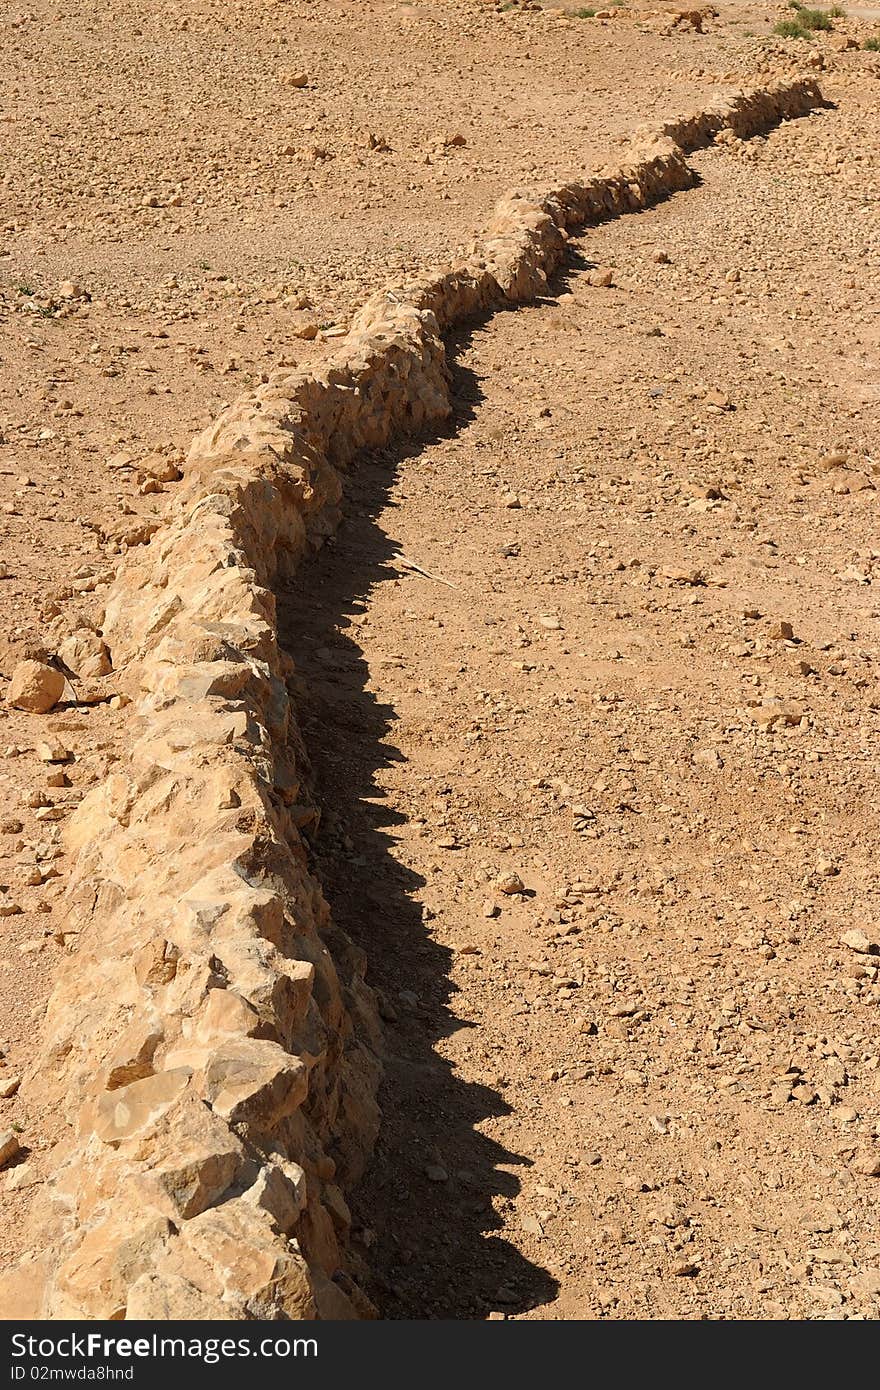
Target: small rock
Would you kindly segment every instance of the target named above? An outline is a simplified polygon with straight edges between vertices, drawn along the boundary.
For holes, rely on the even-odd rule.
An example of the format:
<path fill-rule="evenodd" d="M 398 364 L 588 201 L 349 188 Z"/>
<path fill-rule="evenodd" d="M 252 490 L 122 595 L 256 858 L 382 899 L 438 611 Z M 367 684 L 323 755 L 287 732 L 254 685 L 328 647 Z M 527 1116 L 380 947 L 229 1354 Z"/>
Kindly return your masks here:
<path fill-rule="evenodd" d="M 870 1177 L 880 1177 L 880 1149 L 863 1149 L 856 1152 L 852 1162 L 852 1168 L 855 1173 Z"/>
<path fill-rule="evenodd" d="M 706 766 L 715 770 L 721 770 L 724 766 L 724 762 L 715 748 L 705 748 L 694 753 L 692 759 L 692 764 Z"/>
<path fill-rule="evenodd" d="M 148 474 L 152 478 L 161 483 L 180 480 L 182 474 L 177 462 L 166 455 L 156 454 L 147 456 L 138 463 L 139 470 Z"/>
<path fill-rule="evenodd" d="M 613 273 L 611 269 L 606 267 L 596 267 L 587 274 L 587 283 L 593 287 L 611 287 L 613 283 Z"/>
<path fill-rule="evenodd" d="M 506 895 L 515 895 L 525 893 L 525 886 L 520 876 L 516 873 L 512 871 L 507 871 L 499 875 L 496 881 L 497 890 Z"/>
<path fill-rule="evenodd" d="M 444 1183 L 448 1181 L 449 1176 L 446 1170 L 440 1164 L 429 1164 L 425 1166 L 425 1174 L 430 1181 L 436 1183 Z"/>
<path fill-rule="evenodd" d="M 810 1084 L 802 1083 L 792 1088 L 791 1093 L 791 1098 L 805 1105 L 813 1104 L 819 1096 L 817 1092 Z"/>
<path fill-rule="evenodd" d="M 42 741 L 37 744 L 36 750 L 37 756 L 41 761 L 49 763 L 60 763 L 72 761 L 72 754 L 61 742 L 53 741 Z"/>
<path fill-rule="evenodd" d="M 58 654 L 64 663 L 79 677 L 83 679 L 98 678 L 110 672 L 111 664 L 107 647 L 101 638 L 94 632 L 88 629 L 81 629 L 64 640 L 59 647 Z"/>
<path fill-rule="evenodd" d="M 20 1144 L 18 1138 L 12 1130 L 9 1130 L 0 1132 L 0 1169 L 17 1156 L 20 1151 Z"/>
<path fill-rule="evenodd" d="M 62 697 L 65 685 L 65 679 L 61 672 L 43 662 L 28 660 L 16 664 L 7 694 L 7 703 L 13 707 L 33 713 L 42 714 L 52 709 Z"/>
<path fill-rule="evenodd" d="M 855 1298 L 870 1298 L 880 1295 L 880 1269 L 874 1269 L 855 1275 L 849 1282 L 850 1291 Z"/>
<path fill-rule="evenodd" d="M 837 468 L 845 467 L 848 461 L 848 455 L 846 451 L 841 448 L 835 448 L 819 458 L 819 467 L 824 471 L 830 471 Z"/>
<path fill-rule="evenodd" d="M 294 311 L 290 317 L 289 324 L 290 330 L 294 336 L 302 340 L 310 341 L 318 337 L 319 325 L 317 321 L 312 315 L 299 311 Z"/>
<path fill-rule="evenodd" d="M 14 1074 L 12 1077 L 0 1078 L 0 1098 L 4 1099 L 8 1099 L 15 1095 L 19 1089 L 21 1084 L 21 1077 Z"/>
<path fill-rule="evenodd" d="M 857 929 L 850 929 L 839 937 L 840 944 L 859 954 L 875 954 L 879 951 L 877 943 L 871 941 L 864 931 Z"/>
<path fill-rule="evenodd" d="M 39 1181 L 35 1168 L 32 1164 L 26 1163 L 18 1166 L 10 1173 L 5 1185 L 7 1191 L 16 1191 L 36 1185 Z"/>

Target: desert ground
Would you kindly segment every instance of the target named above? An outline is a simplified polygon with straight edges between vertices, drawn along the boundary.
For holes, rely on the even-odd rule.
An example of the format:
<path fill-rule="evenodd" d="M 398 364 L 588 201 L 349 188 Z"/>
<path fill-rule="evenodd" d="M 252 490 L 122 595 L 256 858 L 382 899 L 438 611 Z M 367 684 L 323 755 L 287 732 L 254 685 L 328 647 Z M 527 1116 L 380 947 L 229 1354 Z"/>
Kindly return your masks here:
<path fill-rule="evenodd" d="M 124 756 L 135 715 L 101 635 L 102 600 L 124 556 L 150 542 L 184 472 L 188 442 L 232 400 L 280 366 L 320 364 L 370 291 L 460 254 L 509 188 L 546 187 L 614 162 L 627 135 L 736 91 L 803 74 L 819 79 L 825 105 L 754 140 L 722 139 L 690 157 L 697 186 L 573 236 L 567 261 L 538 301 L 479 319 L 448 339 L 455 411 L 447 427 L 364 453 L 348 474 L 340 529 L 278 594 L 282 641 L 297 667 L 296 709 L 322 814 L 314 861 L 334 918 L 363 950 L 383 1021 L 382 1124 L 371 1165 L 349 1198 L 352 1245 L 381 1318 L 696 1319 L 875 1319 L 880 1313 L 880 825 L 876 797 L 880 566 L 874 493 L 880 480 L 880 12 L 855 8 L 801 37 L 773 33 L 797 12 L 782 3 L 582 10 L 458 0 L 353 5 L 330 0 L 94 6 L 37 2 L 0 18 L 0 610 L 4 792 L 0 842 L 0 1125 L 20 1146 L 0 1173 L 0 1264 L 19 1259 L 64 1128 L 23 1093 L 50 990 L 78 941 L 66 907 L 65 818 Z M 9 692 L 17 663 L 58 653 L 77 678 L 47 713 L 17 708 Z"/>

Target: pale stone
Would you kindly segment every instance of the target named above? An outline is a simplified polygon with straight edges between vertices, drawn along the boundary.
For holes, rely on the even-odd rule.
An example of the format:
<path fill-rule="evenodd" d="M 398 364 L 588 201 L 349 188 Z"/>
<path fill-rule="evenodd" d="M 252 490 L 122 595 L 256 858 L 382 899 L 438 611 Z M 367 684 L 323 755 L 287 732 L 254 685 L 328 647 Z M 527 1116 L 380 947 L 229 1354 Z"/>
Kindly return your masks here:
<path fill-rule="evenodd" d="M 15 1133 L 11 1130 L 0 1131 L 0 1167 L 4 1166 L 17 1156 L 20 1150 L 20 1143 Z"/>
<path fill-rule="evenodd" d="M 45 713 L 52 709 L 62 698 L 65 686 L 65 678 L 61 672 L 40 661 L 28 660 L 16 664 L 7 692 L 7 703 L 13 707 L 33 713 Z"/>
<path fill-rule="evenodd" d="M 87 629 L 81 629 L 64 640 L 59 647 L 59 655 L 66 665 L 78 676 L 84 679 L 98 678 L 110 672 L 111 666 L 108 649 L 102 638 L 96 633 Z"/>
<path fill-rule="evenodd" d="M 206 1209 L 227 1191 L 243 1164 L 245 1155 L 242 1145 L 226 1124 L 211 1112 L 207 1105 L 192 1094 L 185 1094 L 151 1126 L 125 1145 L 125 1157 L 147 1171 L 171 1199 L 182 1217 L 189 1218 Z"/>
<path fill-rule="evenodd" d="M 191 1074 L 188 1069 L 178 1069 L 150 1076 L 99 1096 L 90 1115 L 93 1131 L 105 1144 L 117 1145 L 155 1122 L 180 1096 L 188 1084 Z"/>
<path fill-rule="evenodd" d="M 286 1232 L 293 1228 L 306 1203 L 307 1187 L 304 1170 L 294 1163 L 277 1157 L 261 1169 L 255 1181 L 243 1195 L 244 1200 L 264 1209 L 269 1213 L 280 1230 Z"/>
<path fill-rule="evenodd" d="M 268 1127 L 296 1110 L 305 1098 L 308 1090 L 308 1070 L 299 1059 L 288 1054 L 277 1044 L 270 1041 L 247 1038 L 220 1044 L 205 1069 L 205 1094 L 213 1109 L 233 1123 L 252 1122 Z"/>

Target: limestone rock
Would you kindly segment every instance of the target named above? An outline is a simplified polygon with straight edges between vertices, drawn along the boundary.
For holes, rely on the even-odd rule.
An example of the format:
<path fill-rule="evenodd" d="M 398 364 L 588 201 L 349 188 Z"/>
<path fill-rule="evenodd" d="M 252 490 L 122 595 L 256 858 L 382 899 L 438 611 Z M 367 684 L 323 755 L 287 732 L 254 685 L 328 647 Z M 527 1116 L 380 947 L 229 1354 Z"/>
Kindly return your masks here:
<path fill-rule="evenodd" d="M 78 676 L 84 679 L 98 678 L 109 673 L 112 668 L 108 650 L 102 638 L 96 633 L 88 629 L 80 629 L 61 643 L 58 654 L 67 666 Z"/>
<path fill-rule="evenodd" d="M 169 1275 L 183 1280 L 206 1296 L 220 1299 L 238 1309 L 238 1315 L 274 1320 L 280 1317 L 298 1319 L 314 1317 L 314 1304 L 304 1264 L 298 1255 L 277 1242 L 270 1214 L 235 1198 L 188 1221 L 155 1268 L 163 1282 Z"/>
<path fill-rule="evenodd" d="M 125 1314 L 128 1288 L 140 1275 L 150 1269 L 172 1231 L 169 1221 L 153 1214 L 139 1215 L 136 1211 L 122 1207 L 88 1229 L 76 1250 L 61 1262 L 56 1278 L 51 1315 L 56 1318 L 117 1319 Z"/>
<path fill-rule="evenodd" d="M 116 1146 L 155 1123 L 168 1108 L 177 1100 L 189 1083 L 191 1071 L 181 1068 L 155 1074 L 103 1094 L 94 1105 L 85 1107 L 84 1121 L 104 1143 Z"/>
<path fill-rule="evenodd" d="M 65 686 L 65 678 L 61 672 L 41 661 L 27 660 L 16 665 L 7 693 L 7 701 L 12 707 L 38 714 L 47 713 L 62 699 Z"/>
<path fill-rule="evenodd" d="M 205 1070 L 205 1094 L 213 1109 L 232 1123 L 249 1122 L 269 1128 L 281 1118 L 294 1112 L 305 1098 L 308 1088 L 308 1070 L 299 1059 L 288 1054 L 276 1043 L 266 1040 L 246 1038 L 221 1044 L 213 1054 Z"/>
<path fill-rule="evenodd" d="M 0 1169 L 17 1156 L 20 1150 L 20 1143 L 14 1131 L 10 1130 L 0 1132 Z"/>
<path fill-rule="evenodd" d="M 227 1191 L 244 1163 L 245 1151 L 235 1134 L 192 1093 L 187 1093 L 153 1124 L 124 1146 L 125 1157 L 152 1178 L 171 1199 L 180 1216 L 187 1220 L 209 1207 Z"/>
<path fill-rule="evenodd" d="M 304 1171 L 296 1164 L 279 1158 L 262 1168 L 255 1181 L 244 1195 L 244 1199 L 268 1212 L 279 1229 L 285 1233 L 293 1228 L 306 1202 L 306 1177 Z"/>

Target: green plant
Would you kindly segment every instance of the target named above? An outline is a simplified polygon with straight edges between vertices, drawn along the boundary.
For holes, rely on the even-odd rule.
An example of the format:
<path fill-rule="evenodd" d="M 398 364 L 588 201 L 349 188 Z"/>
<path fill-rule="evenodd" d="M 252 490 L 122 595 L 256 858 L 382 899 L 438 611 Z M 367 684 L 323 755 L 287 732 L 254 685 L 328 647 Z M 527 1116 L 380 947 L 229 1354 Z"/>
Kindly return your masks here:
<path fill-rule="evenodd" d="M 774 27 L 773 33 L 780 37 L 791 38 L 805 38 L 808 36 L 806 30 L 801 27 L 797 19 L 779 21 Z"/>
<path fill-rule="evenodd" d="M 773 33 L 781 37 L 792 38 L 807 38 L 811 32 L 820 30 L 827 31 L 833 28 L 828 11 L 807 8 L 793 0 L 789 0 L 796 13 L 792 19 L 779 21 L 774 27 Z"/>
<path fill-rule="evenodd" d="M 596 11 L 592 8 L 583 7 L 572 11 L 570 13 L 573 17 L 587 19 L 595 17 Z"/>
<path fill-rule="evenodd" d="M 26 284 L 21 284 L 16 287 L 19 294 L 27 297 L 31 297 L 35 294 L 35 290 L 30 286 Z"/>
<path fill-rule="evenodd" d="M 833 28 L 830 18 L 824 10 L 803 8 L 798 11 L 797 21 L 803 29 L 810 31 L 820 30 L 827 31 Z"/>
<path fill-rule="evenodd" d="M 880 37 L 874 36 L 866 40 L 862 46 L 866 50 L 876 52 L 880 52 Z"/>
<path fill-rule="evenodd" d="M 827 11 L 829 16 L 836 18 L 846 17 L 846 11 L 842 6 L 835 4 Z"/>

